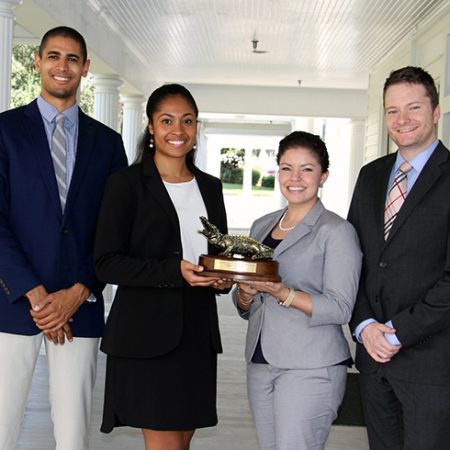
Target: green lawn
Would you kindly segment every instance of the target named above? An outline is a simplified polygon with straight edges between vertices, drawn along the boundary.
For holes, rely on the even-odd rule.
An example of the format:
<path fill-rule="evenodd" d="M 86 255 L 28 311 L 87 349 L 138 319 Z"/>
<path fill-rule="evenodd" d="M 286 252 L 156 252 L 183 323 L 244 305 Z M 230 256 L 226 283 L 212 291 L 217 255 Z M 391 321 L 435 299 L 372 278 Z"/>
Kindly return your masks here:
<path fill-rule="evenodd" d="M 223 191 L 224 195 L 242 195 L 242 185 L 239 184 L 223 183 Z M 273 188 L 253 186 L 252 189 L 252 195 L 263 196 L 271 196 L 275 190 Z"/>

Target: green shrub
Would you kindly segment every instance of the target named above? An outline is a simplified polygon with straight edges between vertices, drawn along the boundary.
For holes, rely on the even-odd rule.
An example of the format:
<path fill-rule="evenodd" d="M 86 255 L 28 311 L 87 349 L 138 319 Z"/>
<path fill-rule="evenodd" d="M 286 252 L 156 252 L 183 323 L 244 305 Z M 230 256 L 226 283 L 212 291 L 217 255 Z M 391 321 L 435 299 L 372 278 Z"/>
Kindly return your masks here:
<path fill-rule="evenodd" d="M 262 178 L 261 185 L 263 187 L 267 187 L 274 188 L 275 182 L 275 176 L 271 175 L 270 175 Z"/>
<path fill-rule="evenodd" d="M 261 172 L 259 170 L 253 169 L 252 170 L 252 186 L 256 186 L 258 183 L 261 177 Z"/>
<path fill-rule="evenodd" d="M 243 182 L 243 169 L 239 168 L 232 168 L 226 167 L 222 164 L 221 171 L 221 178 L 222 182 L 226 183 L 237 184 L 242 184 Z"/>

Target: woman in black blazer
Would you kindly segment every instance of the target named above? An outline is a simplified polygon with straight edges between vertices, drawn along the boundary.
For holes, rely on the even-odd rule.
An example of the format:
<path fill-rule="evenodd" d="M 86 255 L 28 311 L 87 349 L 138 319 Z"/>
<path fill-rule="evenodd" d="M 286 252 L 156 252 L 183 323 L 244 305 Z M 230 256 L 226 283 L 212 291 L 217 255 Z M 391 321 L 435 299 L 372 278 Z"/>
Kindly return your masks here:
<path fill-rule="evenodd" d="M 106 325 L 101 348 L 108 355 L 102 432 L 109 432 L 116 426 L 126 425 L 143 429 L 146 450 L 162 449 L 187 450 L 196 428 L 212 426 L 217 423 L 216 402 L 216 378 L 217 356 L 221 349 L 215 292 L 231 287 L 227 280 L 197 275 L 203 268 L 195 263 L 201 253 L 216 253 L 198 231 L 202 227 L 198 216 L 205 215 L 225 233 L 227 228 L 221 181 L 197 169 L 192 161 L 196 143 L 198 109 L 190 92 L 182 86 L 173 84 L 160 87 L 152 93 L 147 104 L 148 125 L 142 140 L 137 163 L 111 176 L 106 187 L 98 224 L 94 258 L 97 275 L 102 281 L 119 285 Z"/>

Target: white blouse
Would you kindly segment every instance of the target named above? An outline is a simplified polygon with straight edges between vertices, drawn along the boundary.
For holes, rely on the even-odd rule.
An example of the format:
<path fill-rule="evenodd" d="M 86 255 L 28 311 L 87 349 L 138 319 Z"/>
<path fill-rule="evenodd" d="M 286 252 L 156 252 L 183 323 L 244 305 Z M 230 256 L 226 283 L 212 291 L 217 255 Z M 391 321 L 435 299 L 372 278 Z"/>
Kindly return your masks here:
<path fill-rule="evenodd" d="M 179 183 L 170 183 L 163 180 L 164 184 L 175 207 L 179 220 L 183 254 L 183 259 L 195 264 L 198 264 L 199 255 L 207 253 L 208 246 L 206 237 L 198 232 L 204 228 L 199 218 L 201 216 L 207 217 L 206 208 L 195 178 L 190 181 Z"/>

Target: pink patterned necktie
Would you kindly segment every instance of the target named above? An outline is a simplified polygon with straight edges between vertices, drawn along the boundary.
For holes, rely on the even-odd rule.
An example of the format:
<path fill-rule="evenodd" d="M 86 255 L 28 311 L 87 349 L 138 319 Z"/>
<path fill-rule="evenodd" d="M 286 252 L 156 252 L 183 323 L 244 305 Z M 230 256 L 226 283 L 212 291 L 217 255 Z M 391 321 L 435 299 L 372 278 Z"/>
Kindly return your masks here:
<path fill-rule="evenodd" d="M 407 174 L 413 167 L 406 161 L 401 164 L 394 177 L 393 183 L 387 196 L 384 215 L 384 239 L 387 240 L 394 221 L 398 213 L 406 198 L 407 192 Z"/>

